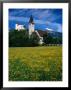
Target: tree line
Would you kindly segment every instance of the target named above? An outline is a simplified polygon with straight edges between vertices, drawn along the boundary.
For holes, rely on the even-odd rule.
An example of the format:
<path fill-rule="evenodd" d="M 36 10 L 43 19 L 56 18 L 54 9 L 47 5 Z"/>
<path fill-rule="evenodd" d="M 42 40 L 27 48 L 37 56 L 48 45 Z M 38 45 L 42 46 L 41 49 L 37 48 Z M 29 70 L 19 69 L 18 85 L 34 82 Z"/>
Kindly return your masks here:
<path fill-rule="evenodd" d="M 9 47 L 28 47 L 39 46 L 39 37 L 36 37 L 38 36 L 34 33 L 33 32 L 31 36 L 30 37 L 29 39 L 29 37 L 28 30 L 23 30 L 19 31 L 15 30 L 11 30 L 10 32 L 9 30 Z M 41 45 L 54 44 L 62 44 L 62 38 L 58 37 L 54 38 L 56 37 L 53 37 L 49 34 L 44 34 L 43 37 L 43 42 L 45 42 Z"/>

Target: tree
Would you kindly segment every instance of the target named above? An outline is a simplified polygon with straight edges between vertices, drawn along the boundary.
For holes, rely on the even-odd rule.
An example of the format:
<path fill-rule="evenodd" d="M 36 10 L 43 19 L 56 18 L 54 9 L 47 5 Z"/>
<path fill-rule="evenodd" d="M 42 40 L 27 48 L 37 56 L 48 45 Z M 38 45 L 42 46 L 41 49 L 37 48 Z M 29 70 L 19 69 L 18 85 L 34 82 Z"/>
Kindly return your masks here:
<path fill-rule="evenodd" d="M 52 44 L 53 42 L 53 38 L 49 33 L 48 35 L 47 33 L 43 35 L 43 42 L 46 44 Z"/>
<path fill-rule="evenodd" d="M 44 34 L 43 39 L 45 44 L 62 44 L 62 37 L 53 37 L 51 34 L 47 33 L 49 34 Z"/>
<path fill-rule="evenodd" d="M 16 31 L 18 30 L 13 30 L 9 32 L 9 46 L 12 47 L 22 47 L 33 46 L 37 46 L 38 44 L 39 39 L 36 35 L 36 34 L 33 33 L 29 39 L 29 35 L 27 30 Z"/>
<path fill-rule="evenodd" d="M 39 38 L 40 37 L 37 37 L 36 33 L 33 32 L 30 38 L 30 44 L 33 46 L 38 46 Z"/>
<path fill-rule="evenodd" d="M 13 47 L 17 46 L 15 47 L 22 46 L 26 46 L 28 39 L 28 32 L 26 30 L 22 31 L 13 30 L 15 31 L 10 31 L 9 34 L 9 46 L 15 46 Z"/>

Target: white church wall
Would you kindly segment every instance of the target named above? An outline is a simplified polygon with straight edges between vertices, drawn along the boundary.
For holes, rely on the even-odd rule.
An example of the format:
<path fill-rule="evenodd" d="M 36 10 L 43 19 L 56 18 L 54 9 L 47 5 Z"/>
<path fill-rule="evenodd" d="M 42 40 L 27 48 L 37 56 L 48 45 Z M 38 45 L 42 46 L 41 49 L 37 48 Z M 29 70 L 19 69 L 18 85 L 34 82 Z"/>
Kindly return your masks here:
<path fill-rule="evenodd" d="M 29 35 L 33 34 L 31 33 L 34 32 L 34 24 L 29 24 Z"/>

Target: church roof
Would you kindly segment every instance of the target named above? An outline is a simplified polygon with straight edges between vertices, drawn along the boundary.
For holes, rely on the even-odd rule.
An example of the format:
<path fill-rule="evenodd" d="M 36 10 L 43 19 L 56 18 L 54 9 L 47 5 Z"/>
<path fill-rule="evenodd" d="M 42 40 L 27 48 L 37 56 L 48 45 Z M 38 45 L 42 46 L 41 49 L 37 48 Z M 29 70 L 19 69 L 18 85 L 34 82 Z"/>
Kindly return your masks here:
<path fill-rule="evenodd" d="M 31 14 L 29 22 L 30 23 L 34 24 L 33 16 Z"/>
<path fill-rule="evenodd" d="M 38 30 L 37 31 L 42 38 L 47 32 L 46 31 Z M 32 33 L 37 34 L 35 32 Z"/>
<path fill-rule="evenodd" d="M 38 34 L 39 33 L 41 37 L 43 37 L 45 33 L 46 35 L 47 32 L 46 31 L 38 30 Z"/>

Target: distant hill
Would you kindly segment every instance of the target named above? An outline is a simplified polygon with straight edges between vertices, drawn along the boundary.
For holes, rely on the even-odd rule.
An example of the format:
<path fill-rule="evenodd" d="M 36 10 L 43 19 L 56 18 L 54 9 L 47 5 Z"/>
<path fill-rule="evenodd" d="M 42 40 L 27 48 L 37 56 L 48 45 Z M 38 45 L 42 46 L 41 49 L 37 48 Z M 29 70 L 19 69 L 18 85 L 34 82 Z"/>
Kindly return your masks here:
<path fill-rule="evenodd" d="M 62 33 L 60 32 L 51 31 L 47 30 L 45 31 L 41 30 L 37 30 L 40 35 L 40 36 L 44 37 L 42 36 L 47 33 L 48 34 L 49 34 L 53 37 L 62 37 Z"/>
<path fill-rule="evenodd" d="M 61 32 L 49 31 L 47 30 L 48 33 L 51 34 L 52 37 L 62 37 L 62 33 Z"/>

